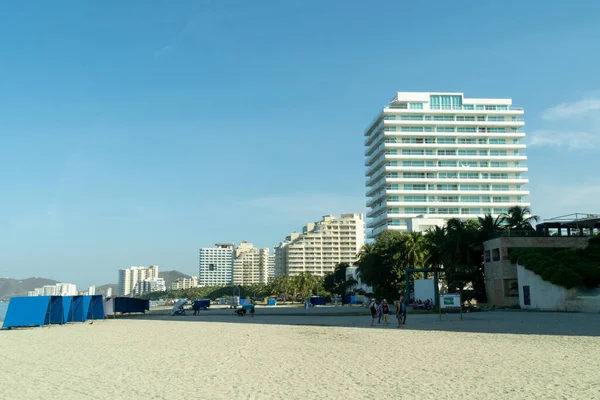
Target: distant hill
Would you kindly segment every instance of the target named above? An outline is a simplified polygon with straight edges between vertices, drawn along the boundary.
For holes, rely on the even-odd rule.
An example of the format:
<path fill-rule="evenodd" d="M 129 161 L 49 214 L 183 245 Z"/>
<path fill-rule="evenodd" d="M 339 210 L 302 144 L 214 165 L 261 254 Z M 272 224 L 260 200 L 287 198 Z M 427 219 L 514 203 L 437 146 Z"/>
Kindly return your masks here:
<path fill-rule="evenodd" d="M 35 277 L 20 280 L 8 278 L 0 278 L 0 299 L 7 299 L 13 296 L 21 296 L 26 295 L 27 292 L 47 285 L 53 285 L 59 282 L 57 281 L 45 278 Z"/>
<path fill-rule="evenodd" d="M 164 279 L 165 281 L 166 286 L 167 290 L 171 290 L 171 283 L 177 279 L 182 278 L 190 278 L 190 276 L 175 270 L 171 270 L 173 271 L 169 271 L 159 272 L 159 277 Z"/>
<path fill-rule="evenodd" d="M 118 284 L 107 284 L 96 287 L 95 293 L 98 295 L 107 295 L 107 291 L 109 287 L 112 288 L 112 296 L 117 296 L 118 294 Z"/>

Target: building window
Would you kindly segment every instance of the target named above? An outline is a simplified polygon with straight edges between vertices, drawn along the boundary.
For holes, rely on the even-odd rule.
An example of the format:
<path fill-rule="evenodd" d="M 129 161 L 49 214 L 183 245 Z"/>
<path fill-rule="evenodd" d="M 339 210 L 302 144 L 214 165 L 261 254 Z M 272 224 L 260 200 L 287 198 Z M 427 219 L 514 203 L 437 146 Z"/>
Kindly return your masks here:
<path fill-rule="evenodd" d="M 409 103 L 409 108 L 412 109 L 423 109 L 423 103 Z"/>
<path fill-rule="evenodd" d="M 496 249 L 492 249 L 492 260 L 495 261 L 500 261 L 500 249 L 498 248 L 494 248 Z"/>

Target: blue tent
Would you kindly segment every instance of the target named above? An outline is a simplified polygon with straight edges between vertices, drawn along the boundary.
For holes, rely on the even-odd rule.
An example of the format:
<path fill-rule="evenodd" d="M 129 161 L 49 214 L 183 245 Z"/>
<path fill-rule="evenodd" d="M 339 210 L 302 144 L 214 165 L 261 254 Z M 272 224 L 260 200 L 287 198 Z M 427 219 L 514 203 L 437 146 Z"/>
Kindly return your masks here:
<path fill-rule="evenodd" d="M 2 328 L 37 326 L 41 326 L 51 324 L 63 324 L 64 320 L 63 301 L 61 296 L 36 296 L 34 297 L 15 297 L 11 298 Z"/>
<path fill-rule="evenodd" d="M 67 321 L 64 320 L 63 300 L 62 296 L 50 296 L 50 304 L 48 309 L 48 313 L 45 322 L 47 324 L 63 324 Z"/>
<path fill-rule="evenodd" d="M 69 322 L 69 315 L 71 311 L 72 297 L 70 296 L 64 296 L 62 297 L 63 307 L 63 323 Z"/>
<path fill-rule="evenodd" d="M 88 295 L 84 295 L 83 298 L 83 312 L 84 320 L 87 319 L 90 312 L 91 298 L 92 297 Z"/>
<path fill-rule="evenodd" d="M 86 319 L 86 315 L 84 312 L 83 296 L 72 296 L 71 308 L 67 322 L 84 322 Z"/>
<path fill-rule="evenodd" d="M 87 319 L 92 319 L 90 320 L 99 319 L 104 319 L 106 318 L 103 299 L 101 295 L 91 295 L 90 298 L 90 304 L 87 315 Z"/>
<path fill-rule="evenodd" d="M 150 308 L 149 306 L 150 302 L 149 300 L 145 300 L 133 298 L 123 297 L 116 297 L 112 299 L 114 301 L 113 312 L 116 313 L 143 313 Z"/>

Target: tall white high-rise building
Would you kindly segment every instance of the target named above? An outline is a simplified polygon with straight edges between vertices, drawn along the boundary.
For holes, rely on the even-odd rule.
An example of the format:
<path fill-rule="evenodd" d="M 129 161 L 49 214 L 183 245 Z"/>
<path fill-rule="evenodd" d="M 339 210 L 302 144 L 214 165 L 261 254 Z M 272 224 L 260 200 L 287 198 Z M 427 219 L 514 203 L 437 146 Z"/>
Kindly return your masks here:
<path fill-rule="evenodd" d="M 135 266 L 127 269 L 123 269 L 119 270 L 119 296 L 126 296 L 132 293 L 138 282 L 148 280 L 146 279 L 158 278 L 158 265 L 153 265 L 149 267 L 137 267 Z"/>
<path fill-rule="evenodd" d="M 270 254 L 269 248 L 256 248 L 250 243 L 243 241 L 235 250 L 235 257 L 233 265 L 233 284 L 238 285 L 248 285 L 260 283 L 266 284 L 272 276 L 270 270 L 270 265 L 272 261 Z"/>
<path fill-rule="evenodd" d="M 218 243 L 212 248 L 201 248 L 199 252 L 199 264 L 198 287 L 223 286 L 232 284 L 233 276 L 234 244 L 230 243 Z"/>
<path fill-rule="evenodd" d="M 343 214 L 338 218 L 328 215 L 324 216 L 320 222 L 310 223 L 305 226 L 301 234 L 295 233 L 291 235 L 275 249 L 275 270 L 277 275 L 296 275 L 305 272 L 318 276 L 322 276 L 334 270 L 336 265 L 340 263 L 347 263 L 352 264 L 357 261 L 357 256 L 364 243 L 364 219 L 363 214 Z"/>
<path fill-rule="evenodd" d="M 525 146 L 521 141 L 526 136 L 522 131 L 524 109 L 512 107 L 512 99 L 466 99 L 462 93 L 408 93 L 400 92 L 388 103 L 365 131 L 367 195 L 369 237 L 375 237 L 383 230 L 421 231 L 455 217 L 463 219 L 475 218 L 487 214 L 498 215 L 506 212 L 512 205 L 530 206 L 525 197 L 530 193 L 522 187 L 529 182 L 523 173 L 527 172 Z"/>
<path fill-rule="evenodd" d="M 93 285 L 88 287 L 88 295 L 95 295 L 96 290 L 95 285 L 94 287 Z"/>

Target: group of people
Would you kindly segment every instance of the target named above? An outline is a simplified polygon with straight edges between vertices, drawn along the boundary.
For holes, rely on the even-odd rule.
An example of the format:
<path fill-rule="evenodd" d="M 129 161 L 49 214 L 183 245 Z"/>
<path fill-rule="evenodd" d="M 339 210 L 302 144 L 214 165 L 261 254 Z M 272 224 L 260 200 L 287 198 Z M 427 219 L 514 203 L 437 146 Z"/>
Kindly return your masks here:
<path fill-rule="evenodd" d="M 372 298 L 369 307 L 371 312 L 372 320 L 371 327 L 375 326 L 376 319 L 380 325 L 383 318 L 383 324 L 389 324 L 390 305 L 388 303 L 386 299 L 384 299 L 378 303 L 376 299 Z M 398 324 L 398 328 L 402 328 L 402 326 L 406 324 L 406 300 L 404 296 L 401 296 L 399 300 L 396 301 L 394 305 L 395 309 L 395 313 Z"/>

